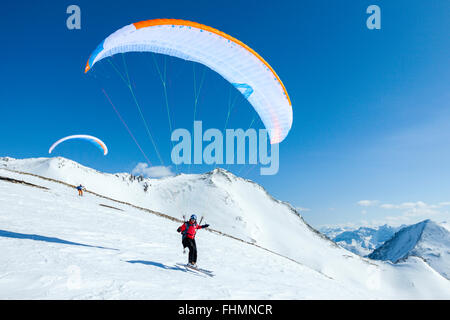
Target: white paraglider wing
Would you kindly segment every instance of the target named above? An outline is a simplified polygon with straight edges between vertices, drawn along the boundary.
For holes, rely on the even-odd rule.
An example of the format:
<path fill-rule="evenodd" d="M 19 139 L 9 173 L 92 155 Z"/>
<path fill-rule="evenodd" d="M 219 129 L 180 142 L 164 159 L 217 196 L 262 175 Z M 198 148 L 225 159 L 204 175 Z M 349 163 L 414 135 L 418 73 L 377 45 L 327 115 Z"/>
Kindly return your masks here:
<path fill-rule="evenodd" d="M 49 154 L 51 154 L 54 149 L 60 144 L 68 140 L 77 139 L 87 140 L 95 145 L 102 151 L 104 155 L 107 155 L 108 151 L 108 149 L 104 142 L 97 138 L 93 136 L 87 135 L 71 135 L 58 140 L 51 146 L 49 150 Z"/>
<path fill-rule="evenodd" d="M 293 117 L 291 102 L 284 86 L 278 76 L 269 64 L 253 50 L 240 41 L 216 29 L 190 21 L 171 19 L 156 19 L 131 24 L 118 30 L 106 38 L 91 55 L 86 65 L 85 72 L 89 71 L 97 61 L 115 54 L 136 51 L 141 52 L 146 51 L 168 55 L 203 64 L 221 75 L 241 92 L 251 104 L 259 115 L 267 130 L 272 144 L 281 142 L 287 135 L 292 125 Z"/>

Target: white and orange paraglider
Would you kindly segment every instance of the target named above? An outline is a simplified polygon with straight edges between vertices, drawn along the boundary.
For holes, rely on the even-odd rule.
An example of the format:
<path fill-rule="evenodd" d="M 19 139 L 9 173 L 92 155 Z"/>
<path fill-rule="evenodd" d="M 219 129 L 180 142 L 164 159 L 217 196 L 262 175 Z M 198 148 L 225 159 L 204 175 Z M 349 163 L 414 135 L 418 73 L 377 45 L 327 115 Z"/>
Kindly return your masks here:
<path fill-rule="evenodd" d="M 98 61 L 118 53 L 135 52 L 150 52 L 172 56 L 200 63 L 217 72 L 241 92 L 257 112 L 269 134 L 271 144 L 277 144 L 284 140 L 292 126 L 293 118 L 292 106 L 286 90 L 280 79 L 273 69 L 262 57 L 249 47 L 240 41 L 216 29 L 190 21 L 174 19 L 156 19 L 129 24 L 113 33 L 100 43 L 88 60 L 85 70 L 87 73 Z"/>
<path fill-rule="evenodd" d="M 51 154 L 56 147 L 60 144 L 68 140 L 79 139 L 88 141 L 92 143 L 96 146 L 102 151 L 104 155 L 107 155 L 108 151 L 108 149 L 104 142 L 97 138 L 93 136 L 87 135 L 71 135 L 58 140 L 51 146 L 49 150 L 49 154 Z"/>

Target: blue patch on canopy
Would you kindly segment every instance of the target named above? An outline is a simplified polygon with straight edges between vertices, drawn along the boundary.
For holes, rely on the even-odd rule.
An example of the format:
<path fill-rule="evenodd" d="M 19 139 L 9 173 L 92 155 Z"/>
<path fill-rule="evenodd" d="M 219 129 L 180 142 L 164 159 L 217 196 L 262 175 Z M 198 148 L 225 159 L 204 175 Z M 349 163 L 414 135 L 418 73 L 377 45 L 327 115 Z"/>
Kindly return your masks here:
<path fill-rule="evenodd" d="M 232 85 L 236 88 L 243 94 L 246 99 L 248 99 L 251 94 L 252 94 L 254 90 L 253 89 L 250 85 L 243 83 L 232 83 Z"/>
<path fill-rule="evenodd" d="M 104 49 L 103 46 L 105 40 L 103 40 L 92 53 L 89 59 L 89 66 L 92 67 L 93 63 L 93 62 L 99 53 Z"/>

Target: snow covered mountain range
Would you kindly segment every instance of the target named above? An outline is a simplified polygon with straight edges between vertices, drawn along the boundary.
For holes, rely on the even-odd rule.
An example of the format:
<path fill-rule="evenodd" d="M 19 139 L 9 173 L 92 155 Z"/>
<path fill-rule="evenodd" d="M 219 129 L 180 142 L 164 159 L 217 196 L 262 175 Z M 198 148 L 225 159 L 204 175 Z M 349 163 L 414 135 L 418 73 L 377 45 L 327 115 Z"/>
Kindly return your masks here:
<path fill-rule="evenodd" d="M 125 173 L 115 174 L 102 173 L 64 158 L 11 159 L 6 157 L 0 160 L 0 298 L 121 299 L 306 299 L 310 298 L 347 299 L 450 299 L 450 282 L 421 258 L 410 255 L 408 259 L 395 264 L 364 258 L 342 248 L 308 225 L 290 204 L 275 199 L 256 183 L 238 177 L 220 168 L 204 174 L 185 174 L 159 179 L 146 179 Z M 215 272 L 215 278 L 205 278 L 185 272 L 176 265 L 188 258 L 182 254 L 179 234 L 175 230 L 181 223 L 182 214 L 202 216 L 211 227 L 209 231 L 200 230 L 197 239 L 199 254 L 198 265 Z M 78 197 L 72 186 L 83 184 L 89 190 L 84 197 Z M 196 286 L 185 288 L 179 284 L 195 277 Z"/>
<path fill-rule="evenodd" d="M 367 256 L 389 239 L 399 230 L 406 226 L 394 227 L 386 225 L 374 227 L 344 228 L 342 227 L 330 227 L 320 228 L 319 230 L 335 242 L 346 249 L 361 256 Z"/>
<path fill-rule="evenodd" d="M 445 228 L 430 220 L 426 220 L 419 223 L 403 228 L 381 246 L 368 256 L 372 259 L 381 260 L 387 260 L 397 264 L 400 260 L 405 260 L 412 256 L 421 258 L 435 270 L 448 279 L 450 279 L 450 232 Z"/>
<path fill-rule="evenodd" d="M 393 227 L 386 225 L 371 228 L 367 227 L 352 228 L 332 227 L 321 228 L 320 231 L 342 247 L 357 254 L 376 260 L 390 261 L 393 263 L 404 261 L 411 256 L 421 258 L 435 270 L 448 279 L 450 279 L 450 229 L 445 221 L 439 224 L 430 220 L 426 220 L 416 224 L 408 226 L 403 225 L 398 227 Z"/>

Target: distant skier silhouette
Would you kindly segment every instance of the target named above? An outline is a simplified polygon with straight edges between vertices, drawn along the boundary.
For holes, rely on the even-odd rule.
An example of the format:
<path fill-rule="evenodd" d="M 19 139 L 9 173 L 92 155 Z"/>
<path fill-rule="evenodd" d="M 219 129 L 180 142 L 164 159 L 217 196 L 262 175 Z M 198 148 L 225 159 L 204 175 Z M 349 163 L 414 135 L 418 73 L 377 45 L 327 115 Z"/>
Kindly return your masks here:
<path fill-rule="evenodd" d="M 85 188 L 85 187 L 80 184 L 78 187 L 75 188 L 78 190 L 78 194 L 79 196 L 83 196 L 83 191 L 87 190 Z"/>
<path fill-rule="evenodd" d="M 197 251 L 195 239 L 196 230 L 209 227 L 208 223 L 200 226 L 196 223 L 197 219 L 196 215 L 191 215 L 189 221 L 184 222 L 183 225 L 178 228 L 177 231 L 182 233 L 182 241 L 183 247 L 189 249 L 189 260 L 188 265 L 196 268 L 197 255 Z"/>

